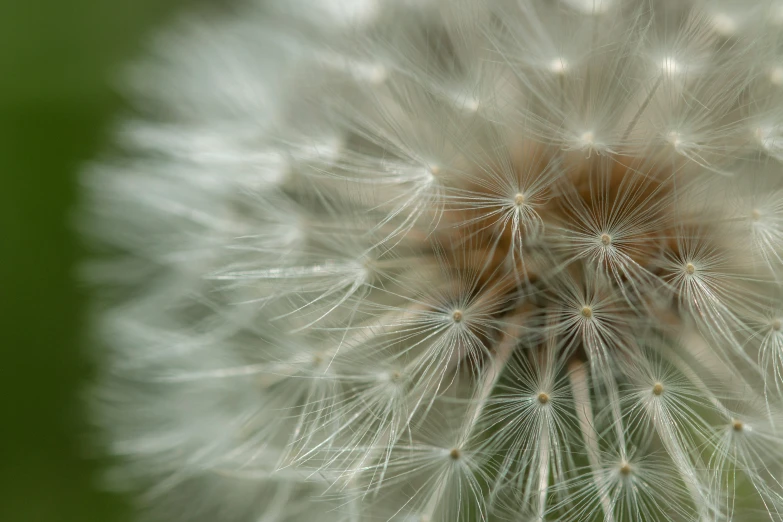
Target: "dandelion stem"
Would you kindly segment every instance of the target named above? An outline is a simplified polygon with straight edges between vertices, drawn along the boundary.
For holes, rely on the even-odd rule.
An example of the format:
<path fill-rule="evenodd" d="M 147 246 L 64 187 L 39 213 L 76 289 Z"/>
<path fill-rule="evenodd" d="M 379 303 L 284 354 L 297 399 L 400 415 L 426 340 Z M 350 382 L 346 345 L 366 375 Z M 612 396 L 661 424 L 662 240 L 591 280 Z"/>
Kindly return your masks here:
<path fill-rule="evenodd" d="M 548 430 L 543 430 L 539 450 L 539 464 L 538 503 L 538 521 L 543 522 L 547 504 L 547 493 L 549 478 L 549 463 L 550 439 Z"/>
<path fill-rule="evenodd" d="M 520 318 L 521 314 L 512 320 L 508 330 L 504 332 L 496 348 L 494 357 L 492 361 L 491 366 L 487 371 L 482 382 L 481 387 L 476 397 L 476 404 L 469 425 L 469 430 L 471 431 L 481 416 L 491 394 L 498 381 L 503 369 L 510 359 L 514 349 L 518 342 L 518 337 L 523 327 L 517 322 Z"/>
<path fill-rule="evenodd" d="M 587 456 L 592 471 L 597 472 L 601 469 L 597 435 L 595 428 L 590 396 L 588 377 L 585 362 L 573 358 L 568 365 L 569 375 L 574 401 L 575 410 L 578 418 L 580 428 L 587 450 Z M 599 481 L 598 476 L 595 472 L 593 476 L 595 484 L 601 498 L 601 502 L 607 522 L 613 522 L 614 518 L 611 509 L 611 502 L 604 488 Z"/>
<path fill-rule="evenodd" d="M 625 130 L 622 140 L 624 142 L 626 141 L 638 122 L 641 116 L 648 106 L 663 80 L 664 75 L 662 72 L 658 77 L 654 85 L 653 85 L 644 101 Z"/>

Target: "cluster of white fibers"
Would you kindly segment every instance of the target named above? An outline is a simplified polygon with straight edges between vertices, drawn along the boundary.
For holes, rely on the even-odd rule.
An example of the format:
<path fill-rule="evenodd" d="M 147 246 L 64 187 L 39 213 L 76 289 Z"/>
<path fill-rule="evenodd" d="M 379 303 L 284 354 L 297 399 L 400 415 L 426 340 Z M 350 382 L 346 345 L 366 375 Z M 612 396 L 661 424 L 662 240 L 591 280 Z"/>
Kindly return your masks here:
<path fill-rule="evenodd" d="M 116 147 L 86 171 L 83 228 L 97 252 L 84 271 L 95 285 L 101 376 L 94 392 L 94 412 L 108 452 L 119 461 L 109 476 L 114 487 L 135 490 L 151 520 L 212 522 L 743 521 L 783 519 L 783 0 L 247 0 L 186 18 L 155 42 L 155 53 L 123 77 L 137 109 L 118 127 Z"/>

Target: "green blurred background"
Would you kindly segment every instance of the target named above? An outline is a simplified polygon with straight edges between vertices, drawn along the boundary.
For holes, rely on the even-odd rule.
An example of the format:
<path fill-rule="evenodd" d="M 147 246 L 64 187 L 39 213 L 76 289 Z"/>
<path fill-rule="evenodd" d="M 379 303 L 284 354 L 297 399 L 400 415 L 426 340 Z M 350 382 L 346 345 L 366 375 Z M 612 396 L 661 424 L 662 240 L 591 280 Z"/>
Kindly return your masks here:
<path fill-rule="evenodd" d="M 83 352 L 85 294 L 73 278 L 79 254 L 78 240 L 70 229 L 69 218 L 78 197 L 77 176 L 79 165 L 106 146 L 108 127 L 122 109 L 122 100 L 112 91 L 111 82 L 121 64 L 142 53 L 144 39 L 182 8 L 185 0 L 74 0 L 58 2 L 28 2 L 7 0 L 0 3 L 0 244 L 0 398 L 0 522 L 110 522 L 131 520 L 128 500 L 99 491 L 99 462 L 84 459 L 86 426 L 77 396 L 92 372 Z"/>

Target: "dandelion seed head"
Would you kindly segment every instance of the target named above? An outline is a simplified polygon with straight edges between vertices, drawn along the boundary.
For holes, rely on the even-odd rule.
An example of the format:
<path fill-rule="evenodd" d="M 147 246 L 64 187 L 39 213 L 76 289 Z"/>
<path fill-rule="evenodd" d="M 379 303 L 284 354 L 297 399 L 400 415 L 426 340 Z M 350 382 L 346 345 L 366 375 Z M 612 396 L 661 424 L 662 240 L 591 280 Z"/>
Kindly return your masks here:
<path fill-rule="evenodd" d="M 339 69 L 343 69 L 347 72 L 357 81 L 366 82 L 372 85 L 379 85 L 386 81 L 388 74 L 388 70 L 383 64 L 329 56 L 325 60 L 327 64 Z"/>
<path fill-rule="evenodd" d="M 727 13 L 719 12 L 714 14 L 713 14 L 711 19 L 714 30 L 719 34 L 723 36 L 732 36 L 738 31 L 738 24 L 735 18 Z"/>
<path fill-rule="evenodd" d="M 575 10 L 583 14 L 599 14 L 607 12 L 612 6 L 615 0 L 564 0 L 564 3 Z"/>
<path fill-rule="evenodd" d="M 771 23 L 775 25 L 779 25 L 783 24 L 783 4 L 777 1 L 772 1 L 770 8 L 770 13 Z"/>
<path fill-rule="evenodd" d="M 776 65 L 770 68 L 769 73 L 769 80 L 773 85 L 778 86 L 783 85 L 783 66 Z"/>
<path fill-rule="evenodd" d="M 672 57 L 668 56 L 663 58 L 660 62 L 660 68 L 662 73 L 668 76 L 672 76 L 680 72 L 682 67 L 680 63 Z"/>
<path fill-rule="evenodd" d="M 568 62 L 563 58 L 559 57 L 551 60 L 548 65 L 548 70 L 555 74 L 560 75 L 565 74 L 568 70 Z"/>
<path fill-rule="evenodd" d="M 153 520 L 208 522 L 216 520 L 472 522 L 502 520 L 782 520 L 783 337 L 781 327 L 783 264 L 783 106 L 778 1 L 528 0 L 521 2 L 452 0 L 251 0 L 196 12 L 172 25 L 119 83 L 131 98 L 129 122 L 118 124 L 115 145 L 85 170 L 80 228 L 93 255 L 82 271 L 95 290 L 94 322 L 101 349 L 91 408 L 114 466 L 110 486 L 137 493 Z"/>
<path fill-rule="evenodd" d="M 582 149 L 591 148 L 595 145 L 595 141 L 596 137 L 594 131 L 585 131 L 580 135 L 578 139 Z"/>
<path fill-rule="evenodd" d="M 776 124 L 765 124 L 758 127 L 754 130 L 754 135 L 761 148 L 772 153 L 777 153 L 783 143 L 783 136 L 781 136 L 781 127 Z"/>
<path fill-rule="evenodd" d="M 671 131 L 666 134 L 666 139 L 669 143 L 673 145 L 676 150 L 682 143 L 682 136 L 680 132 L 675 131 Z"/>
<path fill-rule="evenodd" d="M 378 14 L 382 3 L 377 0 L 325 0 L 312 5 L 306 4 L 299 8 L 311 11 L 307 16 L 311 16 L 314 21 L 321 21 L 322 17 L 326 17 L 334 23 L 350 27 L 352 25 L 370 23 Z M 291 7 L 294 8 L 298 2 L 294 2 Z"/>
<path fill-rule="evenodd" d="M 479 99 L 475 97 L 469 96 L 463 96 L 459 98 L 461 106 L 464 110 L 468 112 L 473 113 L 477 112 L 481 107 L 481 103 Z"/>

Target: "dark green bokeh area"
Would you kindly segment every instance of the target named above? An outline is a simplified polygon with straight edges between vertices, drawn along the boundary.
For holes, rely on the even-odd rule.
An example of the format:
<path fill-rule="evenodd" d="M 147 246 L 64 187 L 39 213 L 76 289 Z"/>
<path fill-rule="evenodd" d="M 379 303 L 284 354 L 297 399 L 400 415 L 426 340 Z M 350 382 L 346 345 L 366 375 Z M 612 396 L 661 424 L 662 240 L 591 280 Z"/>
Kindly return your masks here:
<path fill-rule="evenodd" d="M 98 462 L 84 459 L 86 426 L 78 398 L 92 370 L 85 356 L 84 331 L 85 294 L 73 276 L 80 256 L 78 239 L 71 229 L 71 215 L 78 198 L 77 174 L 81 163 L 98 153 L 106 145 L 109 126 L 122 110 L 122 101 L 110 88 L 120 64 L 141 53 L 144 39 L 182 7 L 182 2 L 154 0 L 74 0 L 62 2 L 6 1 L 0 7 L 0 195 L 0 387 L 0 522 L 111 522 L 132 520 L 128 500 L 99 491 Z"/>

